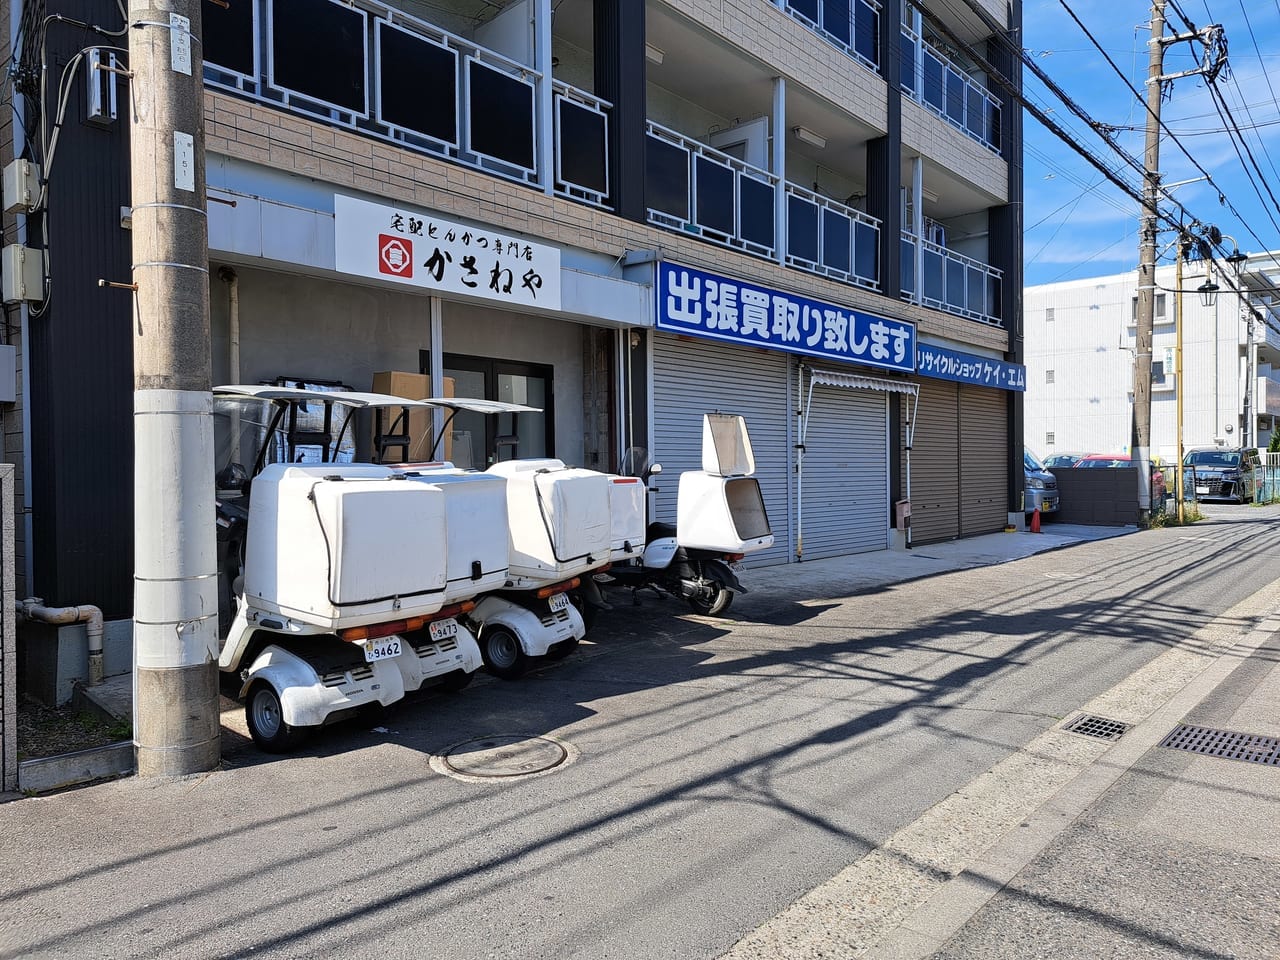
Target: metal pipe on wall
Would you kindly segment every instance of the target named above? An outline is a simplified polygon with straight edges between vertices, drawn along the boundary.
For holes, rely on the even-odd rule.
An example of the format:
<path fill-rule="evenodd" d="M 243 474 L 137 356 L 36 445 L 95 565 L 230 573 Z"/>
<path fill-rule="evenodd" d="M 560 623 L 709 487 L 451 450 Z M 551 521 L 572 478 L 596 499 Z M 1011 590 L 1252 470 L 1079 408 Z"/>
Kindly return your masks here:
<path fill-rule="evenodd" d="M 104 677 L 104 650 L 103 646 L 104 620 L 102 610 L 94 605 L 82 605 L 51 608 L 44 606 L 43 598 L 31 597 L 17 603 L 17 613 L 24 618 L 54 625 L 85 623 L 87 637 L 89 686 L 102 684 Z"/>

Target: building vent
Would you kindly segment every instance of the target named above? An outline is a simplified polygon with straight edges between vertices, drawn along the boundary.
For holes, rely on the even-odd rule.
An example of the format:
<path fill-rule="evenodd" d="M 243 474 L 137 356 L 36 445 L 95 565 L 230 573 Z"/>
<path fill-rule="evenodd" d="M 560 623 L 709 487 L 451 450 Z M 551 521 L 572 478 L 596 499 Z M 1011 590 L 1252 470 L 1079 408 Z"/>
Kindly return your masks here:
<path fill-rule="evenodd" d="M 1046 371 L 1046 383 L 1051 384 L 1055 383 L 1055 371 L 1051 369 Z"/>

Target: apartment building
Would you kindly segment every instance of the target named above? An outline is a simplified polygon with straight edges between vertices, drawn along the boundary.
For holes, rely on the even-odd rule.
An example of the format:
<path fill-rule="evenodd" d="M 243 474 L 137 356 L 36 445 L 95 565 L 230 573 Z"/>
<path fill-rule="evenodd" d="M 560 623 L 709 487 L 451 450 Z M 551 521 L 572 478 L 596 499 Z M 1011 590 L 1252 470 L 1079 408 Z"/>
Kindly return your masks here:
<path fill-rule="evenodd" d="M 1185 264 L 1180 288 L 1173 265 L 1157 267 L 1153 333 L 1151 445 L 1152 456 L 1177 461 L 1178 400 L 1181 393 L 1184 448 L 1266 446 L 1275 430 L 1280 408 L 1280 323 L 1273 300 L 1280 283 L 1280 265 L 1273 253 L 1242 256 L 1237 289 L 1233 266 L 1211 268 L 1199 262 Z M 1060 452 L 1128 452 L 1131 441 L 1137 286 L 1137 270 L 1124 274 L 1032 286 L 1026 290 L 1026 446 L 1043 457 Z M 1182 377 L 1176 371 L 1178 309 L 1182 318 Z M 1199 288 L 1218 287 L 1207 304 Z"/>
<path fill-rule="evenodd" d="M 1022 5 L 1016 0 L 908 3 L 886 0 L 242 0 L 203 6 L 203 24 L 191 56 L 203 63 L 213 382 L 301 382 L 369 390 L 381 371 L 427 374 L 436 388 L 540 407 L 514 424 L 459 417 L 449 435 L 454 461 L 479 467 L 509 456 L 551 456 L 592 468 L 615 470 L 624 451 L 641 446 L 665 467 L 654 502 L 657 518 L 674 520 L 677 475 L 700 464 L 700 414 L 716 409 L 746 416 L 777 545 L 751 562 L 780 563 L 902 545 L 895 504 L 910 500 L 913 544 L 996 531 L 1021 512 L 1021 118 L 1013 96 Z M 20 402 L 7 413 L 7 456 L 23 466 L 22 589 L 57 603 L 93 602 L 119 618 L 130 615 L 132 532 L 131 292 L 108 284 L 131 282 L 128 144 L 130 91 L 122 11 L 114 0 L 12 0 L 7 11 L 16 52 L 12 153 L 44 165 L 48 196 L 18 219 L 22 242 L 49 251 L 45 299 L 11 304 L 8 340 L 19 348 Z"/>

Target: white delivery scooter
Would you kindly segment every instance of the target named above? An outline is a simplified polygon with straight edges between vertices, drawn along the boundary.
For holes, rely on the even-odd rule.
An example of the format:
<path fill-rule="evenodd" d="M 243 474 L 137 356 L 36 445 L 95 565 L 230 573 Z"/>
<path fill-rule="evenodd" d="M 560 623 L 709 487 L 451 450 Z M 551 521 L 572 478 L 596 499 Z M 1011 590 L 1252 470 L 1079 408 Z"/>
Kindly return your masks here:
<path fill-rule="evenodd" d="M 500 514 L 506 500 L 499 486 L 483 485 L 451 499 L 437 484 L 405 482 L 403 474 L 383 465 L 332 462 L 356 410 L 373 406 L 415 406 L 417 402 L 380 395 L 249 385 L 215 388 L 215 403 L 240 408 L 230 419 L 235 450 L 246 425 L 254 429 L 260 448 L 251 473 L 237 463 L 219 470 L 220 577 L 230 576 L 236 611 L 219 657 L 220 670 L 240 677 L 250 735 L 262 749 L 280 753 L 295 747 L 308 731 L 363 710 L 388 706 L 435 677 L 457 690 L 483 662 L 475 638 L 459 618 L 471 608 L 474 596 L 508 579 L 500 546 L 495 570 L 492 545 L 504 543 L 503 525 L 472 530 L 475 559 L 451 554 L 450 523 L 465 528 L 477 515 Z M 335 439 L 330 432 L 335 407 L 346 414 Z M 462 580 L 449 575 L 460 566 L 481 574 Z M 322 414 L 324 430 L 306 429 L 306 420 Z"/>
<path fill-rule="evenodd" d="M 505 484 L 509 574 L 503 587 L 480 598 L 466 617 L 476 630 L 484 662 L 490 672 L 507 680 L 523 675 L 531 657 L 563 658 L 575 649 L 587 629 L 575 597 L 587 575 L 608 566 L 615 556 L 638 555 L 643 548 L 644 501 L 634 478 L 613 478 L 595 471 L 569 467 L 557 458 L 500 461 L 483 473 L 465 472 L 444 461 L 399 465 L 395 468 L 448 489 L 448 477 L 500 479 Z M 538 412 L 527 406 L 464 398 L 432 398 L 423 402 L 450 410 L 450 421 L 461 409 L 484 414 Z"/>
<path fill-rule="evenodd" d="M 696 614 L 717 615 L 727 611 L 736 592 L 747 592 L 734 572 L 734 565 L 749 553 L 772 546 L 774 540 L 755 472 L 754 455 L 743 417 L 716 413 L 703 415 L 702 470 L 682 472 L 679 482 L 676 525 L 658 522 L 649 524 L 642 557 L 617 564 L 596 579 L 609 585 L 631 588 L 634 603 L 638 590 L 647 587 L 685 600 Z M 661 473 L 661 464 L 651 464 L 642 448 L 631 448 L 622 469 L 636 474 L 643 490 L 652 476 Z"/>

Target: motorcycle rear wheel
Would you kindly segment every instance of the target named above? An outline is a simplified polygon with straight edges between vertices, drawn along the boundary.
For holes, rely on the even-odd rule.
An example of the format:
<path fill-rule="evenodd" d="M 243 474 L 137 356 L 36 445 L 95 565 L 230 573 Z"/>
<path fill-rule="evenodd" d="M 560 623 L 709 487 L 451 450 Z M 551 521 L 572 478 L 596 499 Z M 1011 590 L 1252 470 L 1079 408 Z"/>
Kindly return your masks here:
<path fill-rule="evenodd" d="M 727 611 L 733 600 L 733 592 L 725 587 L 717 585 L 697 596 L 688 597 L 687 601 L 693 612 L 706 616 L 714 616 L 719 615 Z"/>

